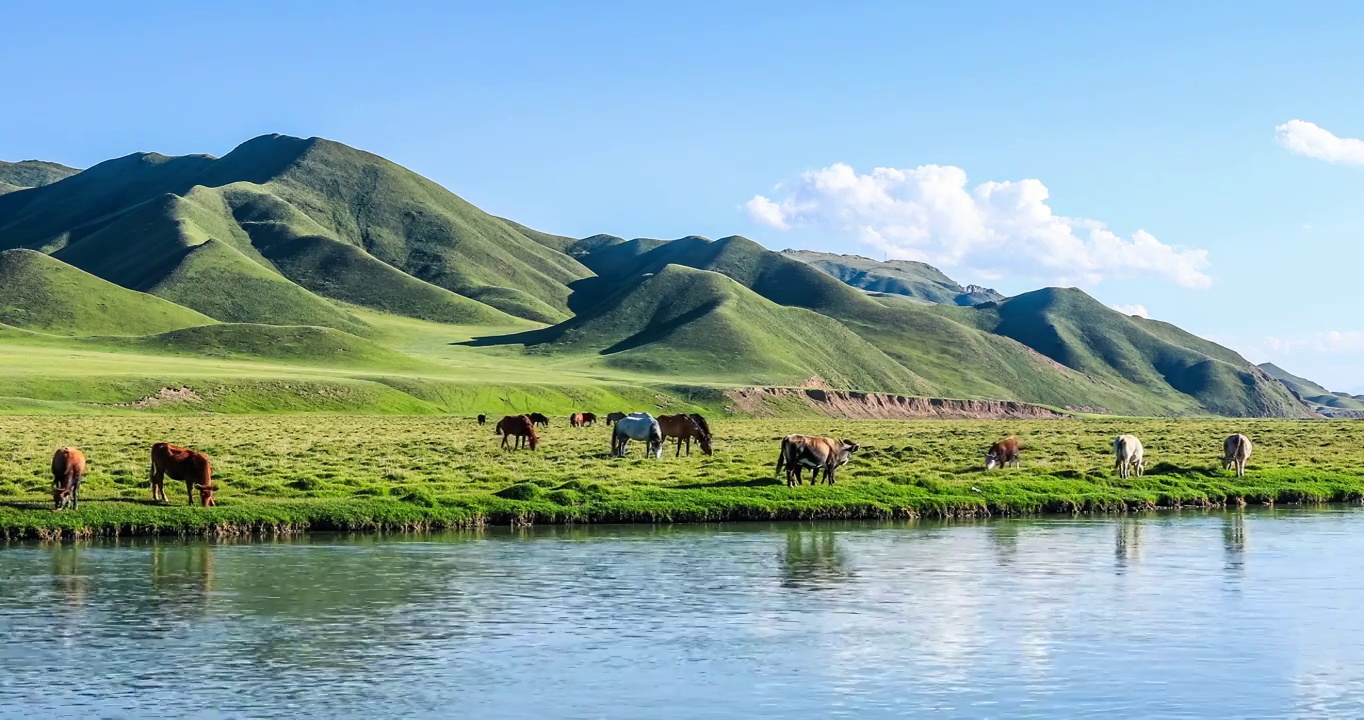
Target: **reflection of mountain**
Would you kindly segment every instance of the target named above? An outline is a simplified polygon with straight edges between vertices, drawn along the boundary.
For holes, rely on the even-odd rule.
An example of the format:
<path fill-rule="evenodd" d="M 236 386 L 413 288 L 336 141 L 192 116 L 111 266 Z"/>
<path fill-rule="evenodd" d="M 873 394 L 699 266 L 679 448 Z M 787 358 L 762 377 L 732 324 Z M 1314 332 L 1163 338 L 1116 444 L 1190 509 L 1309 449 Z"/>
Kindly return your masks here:
<path fill-rule="evenodd" d="M 806 531 L 794 530 L 787 533 L 785 552 L 781 553 L 783 586 L 788 588 L 827 589 L 852 577 L 853 573 L 847 566 L 845 557 L 838 548 L 836 532 L 828 531 Z"/>

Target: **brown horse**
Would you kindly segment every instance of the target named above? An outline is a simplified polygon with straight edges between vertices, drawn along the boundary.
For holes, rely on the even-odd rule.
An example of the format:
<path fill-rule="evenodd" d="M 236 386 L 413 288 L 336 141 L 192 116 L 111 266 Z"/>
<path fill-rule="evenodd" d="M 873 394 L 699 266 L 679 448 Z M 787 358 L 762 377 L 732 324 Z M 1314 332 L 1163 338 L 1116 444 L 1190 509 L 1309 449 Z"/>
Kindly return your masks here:
<path fill-rule="evenodd" d="M 617 422 L 627 417 L 627 414 L 622 412 L 611 412 L 606 417 L 606 424 L 609 426 L 613 425 Z"/>
<path fill-rule="evenodd" d="M 535 431 L 535 425 L 530 416 L 526 415 L 506 416 L 497 423 L 494 434 L 502 435 L 501 447 L 506 450 L 509 438 L 516 436 L 516 441 L 513 449 L 520 449 L 524 444 L 532 451 L 536 449 L 538 442 L 538 437 Z"/>
<path fill-rule="evenodd" d="M 540 425 L 538 426 L 548 427 L 549 423 L 548 417 L 538 412 L 533 412 L 528 415 L 534 425 Z"/>
<path fill-rule="evenodd" d="M 73 509 L 78 508 L 78 496 L 81 483 L 86 470 L 86 459 L 82 452 L 73 447 L 65 446 L 58 449 L 53 456 L 51 467 L 53 478 L 53 496 L 55 509 L 59 510 L 69 507 Z"/>
<path fill-rule="evenodd" d="M 674 437 L 677 441 L 677 450 L 674 457 L 680 456 L 685 439 L 688 457 L 690 454 L 690 447 L 692 439 L 697 440 L 703 453 L 708 456 L 712 455 L 711 439 L 709 433 L 703 430 L 701 425 L 696 420 L 696 416 L 684 414 L 662 415 L 657 418 L 664 440 Z"/>
<path fill-rule="evenodd" d="M 152 446 L 149 475 L 149 479 L 154 500 L 168 501 L 164 489 L 164 478 L 168 475 L 171 479 L 185 482 L 189 505 L 193 506 L 193 491 L 198 489 L 203 507 L 216 506 L 210 459 L 203 453 L 167 443 L 158 443 Z"/>
<path fill-rule="evenodd" d="M 570 416 L 570 423 L 571 427 L 587 427 L 596 423 L 597 417 L 594 413 L 586 412 L 575 413 Z"/>

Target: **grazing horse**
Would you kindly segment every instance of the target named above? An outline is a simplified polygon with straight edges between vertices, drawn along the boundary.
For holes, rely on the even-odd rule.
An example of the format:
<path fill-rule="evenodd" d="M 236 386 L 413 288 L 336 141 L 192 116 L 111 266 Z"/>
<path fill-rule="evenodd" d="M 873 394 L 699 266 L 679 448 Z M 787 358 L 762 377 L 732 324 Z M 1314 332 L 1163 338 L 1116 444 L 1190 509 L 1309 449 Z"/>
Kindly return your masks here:
<path fill-rule="evenodd" d="M 216 506 L 212 479 L 210 458 L 203 453 L 167 443 L 157 443 L 151 447 L 149 480 L 154 500 L 168 501 L 164 489 L 164 478 L 168 475 L 171 479 L 185 482 L 189 505 L 193 505 L 193 491 L 198 489 L 203 507 Z"/>
<path fill-rule="evenodd" d="M 622 412 L 612 412 L 607 414 L 605 422 L 606 422 L 607 426 L 611 426 L 620 420 L 628 416 Z"/>
<path fill-rule="evenodd" d="M 1113 442 L 1113 450 L 1115 457 L 1115 471 L 1119 477 L 1125 479 L 1131 476 L 1134 468 L 1138 478 L 1144 474 L 1144 449 L 1141 442 L 1135 435 L 1125 434 L 1115 438 Z"/>
<path fill-rule="evenodd" d="M 817 484 L 820 470 L 823 470 L 826 483 L 830 485 L 834 484 L 835 470 L 850 461 L 853 453 L 861 448 L 857 443 L 847 439 L 836 440 L 824 437 L 797 435 L 789 435 L 783 439 L 780 454 L 774 470 L 779 475 L 785 467 L 788 487 L 801 483 L 800 474 L 802 468 L 813 468 L 811 484 Z"/>
<path fill-rule="evenodd" d="M 487 416 L 484 414 L 479 414 L 477 417 L 477 421 L 478 425 L 482 426 L 486 424 L 487 420 Z"/>
<path fill-rule="evenodd" d="M 662 415 L 657 418 L 664 439 L 673 438 L 677 439 L 677 451 L 674 456 L 680 456 L 684 439 L 686 443 L 687 454 L 690 455 L 690 445 L 693 438 L 697 440 L 703 453 L 708 456 L 712 455 L 711 439 L 709 433 L 705 431 L 695 418 L 700 416 L 678 414 L 674 415 Z"/>
<path fill-rule="evenodd" d="M 1243 434 L 1236 434 L 1227 438 L 1224 442 L 1224 448 L 1223 465 L 1224 469 L 1234 469 L 1236 477 L 1244 477 L 1246 463 L 1252 453 L 1252 444 L 1249 438 Z"/>
<path fill-rule="evenodd" d="M 58 449 L 53 456 L 51 467 L 53 478 L 53 496 L 55 509 L 59 510 L 69 507 L 75 510 L 78 506 L 78 496 L 81 483 L 86 470 L 86 459 L 82 452 L 74 447 L 65 446 Z"/>
<path fill-rule="evenodd" d="M 530 413 L 528 416 L 531 420 L 533 424 L 545 427 L 548 427 L 549 423 L 548 417 L 540 413 Z"/>
<path fill-rule="evenodd" d="M 570 426 L 575 428 L 580 427 L 587 427 L 593 425 L 597 420 L 595 413 L 586 412 L 570 414 Z"/>
<path fill-rule="evenodd" d="M 509 438 L 516 436 L 516 441 L 513 449 L 519 449 L 525 445 L 531 450 L 535 450 L 538 444 L 538 437 L 535 431 L 534 423 L 529 415 L 522 415 L 518 416 L 506 416 L 497 423 L 494 434 L 502 435 L 501 447 L 506 450 Z"/>
<path fill-rule="evenodd" d="M 612 456 L 625 457 L 629 440 L 646 441 L 646 456 L 652 454 L 657 459 L 661 459 L 663 438 L 659 422 L 647 413 L 634 413 L 615 422 L 612 437 Z"/>
<path fill-rule="evenodd" d="M 1007 467 L 1011 464 L 1015 467 L 1019 466 L 1019 439 L 1011 436 L 993 444 L 986 453 L 985 470 L 989 471 L 997 467 Z"/>

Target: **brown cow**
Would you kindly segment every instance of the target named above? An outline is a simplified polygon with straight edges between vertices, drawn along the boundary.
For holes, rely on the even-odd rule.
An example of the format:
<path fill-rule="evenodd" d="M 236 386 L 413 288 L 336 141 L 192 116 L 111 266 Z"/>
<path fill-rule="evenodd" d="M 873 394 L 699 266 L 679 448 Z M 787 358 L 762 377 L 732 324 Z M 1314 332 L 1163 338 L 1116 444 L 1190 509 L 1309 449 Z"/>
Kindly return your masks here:
<path fill-rule="evenodd" d="M 607 414 L 605 422 L 609 426 L 628 416 L 627 414 L 622 412 L 612 412 Z"/>
<path fill-rule="evenodd" d="M 1011 436 L 993 444 L 986 453 L 985 467 L 987 471 L 999 467 L 1008 467 L 1011 463 L 1015 467 L 1019 467 L 1019 452 L 1020 444 L 1017 437 Z"/>
<path fill-rule="evenodd" d="M 510 437 L 516 437 L 514 449 L 519 449 L 526 444 L 532 451 L 536 449 L 538 442 L 538 437 L 535 430 L 535 425 L 530 416 L 526 415 L 506 416 L 497 423 L 494 434 L 502 435 L 501 447 L 506 450 Z"/>
<path fill-rule="evenodd" d="M 662 434 L 663 439 L 676 438 L 677 442 L 677 450 L 675 457 L 680 456 L 684 439 L 686 443 L 687 454 L 690 455 L 690 446 L 693 438 L 697 440 L 703 453 L 708 456 L 712 455 L 711 439 L 709 435 L 696 420 L 697 416 L 682 414 L 662 415 L 657 418 Z"/>
<path fill-rule="evenodd" d="M 860 447 L 857 443 L 847 439 L 836 440 L 824 437 L 797 435 L 789 435 L 782 440 L 781 452 L 774 471 L 779 474 L 785 466 L 788 486 L 793 486 L 800 483 L 800 473 L 802 468 L 811 468 L 815 470 L 811 482 L 812 486 L 818 482 L 819 471 L 823 470 L 826 483 L 830 485 L 834 484 L 836 469 L 847 463 Z"/>
<path fill-rule="evenodd" d="M 58 449 L 53 456 L 51 467 L 53 478 L 53 496 L 55 509 L 59 510 L 69 507 L 75 510 L 78 506 L 78 496 L 81 483 L 86 470 L 86 459 L 82 452 L 74 447 L 65 446 Z"/>
<path fill-rule="evenodd" d="M 153 499 L 168 502 L 164 489 L 164 478 L 168 475 L 171 479 L 185 482 L 189 505 L 193 506 L 193 490 L 199 490 L 202 506 L 207 507 L 216 505 L 210 459 L 203 453 L 167 443 L 158 443 L 152 446 L 149 476 Z"/>

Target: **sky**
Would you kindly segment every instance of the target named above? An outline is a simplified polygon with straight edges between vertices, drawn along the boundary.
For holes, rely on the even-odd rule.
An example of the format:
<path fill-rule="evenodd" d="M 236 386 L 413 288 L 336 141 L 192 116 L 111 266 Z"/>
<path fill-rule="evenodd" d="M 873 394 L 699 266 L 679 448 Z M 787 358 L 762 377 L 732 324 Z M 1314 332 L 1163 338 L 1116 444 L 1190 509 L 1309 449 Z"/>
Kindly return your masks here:
<path fill-rule="evenodd" d="M 0 100 L 0 160 L 46 159 L 80 167 L 137 151 L 224 154 L 246 139 L 270 132 L 325 137 L 379 154 L 434 179 L 487 211 L 554 234 L 659 237 L 745 235 L 773 249 L 793 247 L 931 262 L 956 279 L 1014 294 L 1048 285 L 1078 286 L 1117 309 L 1164 320 L 1339 390 L 1364 393 L 1364 291 L 1358 270 L 1364 263 L 1364 95 L 1357 91 L 1364 64 L 1364 4 L 1344 2 L 1018 2 L 322 3 L 40 3 L 0 0 L 0 65 L 8 70 Z"/>

